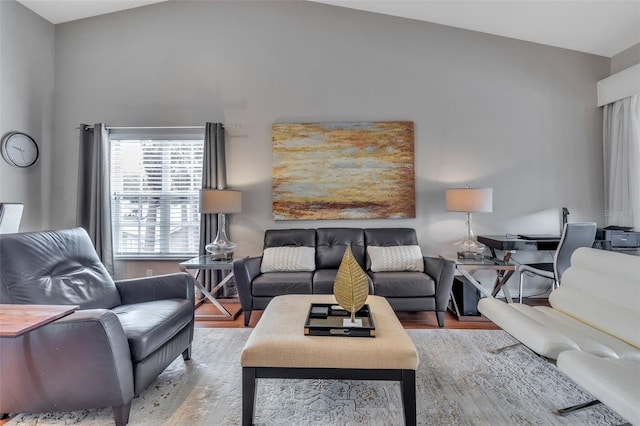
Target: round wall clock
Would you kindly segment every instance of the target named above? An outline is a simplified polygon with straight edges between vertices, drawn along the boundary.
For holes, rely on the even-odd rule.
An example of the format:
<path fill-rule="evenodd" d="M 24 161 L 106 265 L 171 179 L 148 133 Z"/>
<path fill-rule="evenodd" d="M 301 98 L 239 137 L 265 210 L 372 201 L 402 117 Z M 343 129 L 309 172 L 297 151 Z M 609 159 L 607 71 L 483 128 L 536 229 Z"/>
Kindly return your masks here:
<path fill-rule="evenodd" d="M 2 157 L 10 164 L 16 167 L 25 168 L 35 164 L 39 156 L 39 150 L 37 144 L 34 139 L 24 133 L 18 132 L 12 132 L 3 137 L 1 149 Z"/>

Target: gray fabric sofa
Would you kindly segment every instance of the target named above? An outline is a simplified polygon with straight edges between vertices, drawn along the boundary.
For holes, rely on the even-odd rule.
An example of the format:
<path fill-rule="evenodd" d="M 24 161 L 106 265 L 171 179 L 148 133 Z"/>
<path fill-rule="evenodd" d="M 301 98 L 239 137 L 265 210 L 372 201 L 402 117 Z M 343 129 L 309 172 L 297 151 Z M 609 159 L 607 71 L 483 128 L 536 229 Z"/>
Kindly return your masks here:
<path fill-rule="evenodd" d="M 192 275 L 180 273 L 114 282 L 100 261 L 88 235 L 82 228 L 63 230 L 0 235 L 0 304 L 35 304 L 80 305 L 79 311 L 15 338 L 0 338 L 0 414 L 68 411 L 101 407 L 112 407 L 116 426 L 128 423 L 131 400 L 153 381 L 180 353 L 186 361 L 190 356 L 194 325 L 194 281 Z"/>
<path fill-rule="evenodd" d="M 366 249 L 370 246 L 386 247 L 418 245 L 416 230 L 409 228 L 318 228 L 316 229 L 289 229 L 267 230 L 264 237 L 264 249 L 275 247 L 313 247 L 315 251 L 315 269 L 308 271 L 274 272 L 261 273 L 261 266 L 263 256 L 246 258 L 235 261 L 233 267 L 239 297 L 244 315 L 244 324 L 248 325 L 253 310 L 264 310 L 273 297 L 286 294 L 332 294 L 335 277 L 347 245 L 351 245 L 351 249 L 355 258 L 370 278 L 370 294 L 384 296 L 395 311 L 432 311 L 436 313 L 438 323 L 440 327 L 444 326 L 444 314 L 447 307 L 453 280 L 455 266 L 452 261 L 431 257 L 423 257 L 423 272 L 413 271 L 392 271 L 372 272 L 371 267 L 371 260 Z"/>

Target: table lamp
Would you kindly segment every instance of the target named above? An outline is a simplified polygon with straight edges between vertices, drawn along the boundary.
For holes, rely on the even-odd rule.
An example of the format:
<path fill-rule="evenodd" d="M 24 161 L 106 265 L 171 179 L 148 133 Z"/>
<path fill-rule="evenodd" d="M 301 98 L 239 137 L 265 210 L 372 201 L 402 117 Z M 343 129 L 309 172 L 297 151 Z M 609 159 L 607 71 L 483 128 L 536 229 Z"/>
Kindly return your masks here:
<path fill-rule="evenodd" d="M 471 188 L 468 186 L 465 188 L 456 188 L 446 190 L 446 208 L 448 211 L 463 212 L 467 213 L 467 237 L 453 244 L 458 251 L 458 257 L 480 257 L 487 247 L 483 244 L 477 241 L 472 230 L 472 213 L 477 212 L 492 212 L 492 188 Z"/>
<path fill-rule="evenodd" d="M 226 231 L 226 223 L 225 214 L 232 213 L 239 213 L 241 210 L 241 191 L 210 189 L 202 189 L 200 192 L 200 202 L 199 209 L 201 214 L 218 214 L 218 219 L 217 234 L 215 240 L 205 246 L 205 250 L 210 254 L 212 259 L 228 261 L 232 260 L 234 251 L 237 245 L 228 239 Z"/>

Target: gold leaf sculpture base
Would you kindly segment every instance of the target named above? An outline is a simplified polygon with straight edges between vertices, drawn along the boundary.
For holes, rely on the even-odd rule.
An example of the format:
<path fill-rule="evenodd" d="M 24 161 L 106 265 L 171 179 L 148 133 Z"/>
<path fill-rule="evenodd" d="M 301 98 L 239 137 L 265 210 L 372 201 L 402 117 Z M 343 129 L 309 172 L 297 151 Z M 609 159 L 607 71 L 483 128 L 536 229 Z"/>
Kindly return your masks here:
<path fill-rule="evenodd" d="M 349 319 L 343 319 L 343 327 L 361 327 L 363 326 L 362 321 L 361 319 L 357 319 L 353 320 Z"/>

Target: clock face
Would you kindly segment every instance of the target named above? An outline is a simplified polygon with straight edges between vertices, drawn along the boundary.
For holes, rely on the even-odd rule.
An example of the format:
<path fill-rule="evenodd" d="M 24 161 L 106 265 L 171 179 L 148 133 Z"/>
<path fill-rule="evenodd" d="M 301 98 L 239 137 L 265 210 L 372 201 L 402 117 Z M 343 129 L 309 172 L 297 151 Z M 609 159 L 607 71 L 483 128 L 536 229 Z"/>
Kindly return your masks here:
<path fill-rule="evenodd" d="M 14 166 L 24 168 L 35 164 L 39 156 L 39 151 L 36 142 L 29 136 L 23 133 L 17 132 L 7 134 L 2 142 L 2 156 L 8 163 Z"/>

